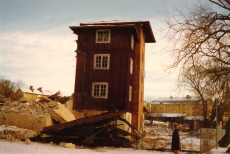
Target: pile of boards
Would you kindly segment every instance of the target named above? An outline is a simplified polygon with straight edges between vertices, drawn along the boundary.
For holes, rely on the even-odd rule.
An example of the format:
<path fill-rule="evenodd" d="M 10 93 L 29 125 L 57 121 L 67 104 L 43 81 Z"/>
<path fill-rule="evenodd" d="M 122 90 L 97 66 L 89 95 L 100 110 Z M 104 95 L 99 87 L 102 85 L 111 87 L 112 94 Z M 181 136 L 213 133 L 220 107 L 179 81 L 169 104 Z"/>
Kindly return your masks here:
<path fill-rule="evenodd" d="M 48 142 L 60 143 L 61 142 L 67 142 L 79 145 L 100 146 L 104 146 L 127 147 L 132 147 L 132 144 L 136 142 L 140 138 L 142 137 L 142 134 L 135 129 L 129 122 L 122 118 L 122 115 L 126 113 L 125 111 L 111 111 L 113 112 L 108 112 L 101 114 L 72 121 L 51 126 L 44 127 L 40 135 L 32 139 L 33 141 Z M 121 120 L 129 126 L 132 131 L 130 133 L 127 131 L 118 128 L 116 121 Z"/>

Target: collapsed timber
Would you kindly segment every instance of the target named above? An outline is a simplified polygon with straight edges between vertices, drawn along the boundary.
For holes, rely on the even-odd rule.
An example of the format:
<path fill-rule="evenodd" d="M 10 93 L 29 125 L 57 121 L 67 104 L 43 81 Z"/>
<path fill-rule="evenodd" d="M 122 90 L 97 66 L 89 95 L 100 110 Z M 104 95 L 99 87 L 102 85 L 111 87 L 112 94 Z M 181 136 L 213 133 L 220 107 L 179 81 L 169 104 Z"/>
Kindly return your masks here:
<path fill-rule="evenodd" d="M 52 142 L 57 144 L 61 142 L 70 142 L 74 144 L 80 145 L 99 146 L 103 146 L 126 147 L 131 147 L 135 143 L 142 137 L 142 134 L 131 125 L 127 120 L 122 118 L 122 115 L 126 113 L 126 111 L 112 111 L 101 114 L 72 121 L 51 126 L 45 127 L 42 129 L 41 134 L 36 137 L 31 139 L 32 141 L 47 142 Z M 118 120 L 129 126 L 129 131 L 123 130 L 119 128 Z"/>

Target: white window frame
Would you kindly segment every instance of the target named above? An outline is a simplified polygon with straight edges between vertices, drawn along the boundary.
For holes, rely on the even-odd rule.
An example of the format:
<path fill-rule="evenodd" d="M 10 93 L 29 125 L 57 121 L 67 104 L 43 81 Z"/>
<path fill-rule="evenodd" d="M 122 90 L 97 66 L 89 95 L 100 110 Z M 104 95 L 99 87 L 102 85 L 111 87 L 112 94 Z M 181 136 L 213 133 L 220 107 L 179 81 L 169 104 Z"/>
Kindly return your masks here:
<path fill-rule="evenodd" d="M 94 54 L 94 59 L 93 68 L 96 69 L 109 69 L 110 63 L 110 54 Z M 104 61 L 104 57 L 107 57 L 107 63 L 105 67 Z M 98 57 L 101 57 L 99 60 Z"/>
<path fill-rule="evenodd" d="M 111 30 L 109 29 L 97 29 L 96 32 L 96 41 L 94 42 L 99 43 L 110 43 L 111 34 Z M 99 34 L 100 33 L 102 34 Z M 106 34 L 107 33 L 109 34 Z"/>
<path fill-rule="evenodd" d="M 94 98 L 108 98 L 108 82 L 92 82 L 92 91 L 91 96 Z M 98 90 L 98 92 L 95 91 Z"/>

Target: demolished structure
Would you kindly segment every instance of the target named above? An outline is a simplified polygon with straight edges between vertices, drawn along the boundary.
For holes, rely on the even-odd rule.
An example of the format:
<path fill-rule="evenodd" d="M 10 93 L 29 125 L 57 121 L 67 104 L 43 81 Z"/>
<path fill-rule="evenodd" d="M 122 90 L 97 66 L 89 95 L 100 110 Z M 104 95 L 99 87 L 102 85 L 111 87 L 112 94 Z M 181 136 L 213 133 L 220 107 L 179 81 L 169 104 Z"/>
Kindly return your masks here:
<path fill-rule="evenodd" d="M 130 112 L 131 117 L 129 122 L 139 131 L 142 132 L 143 128 L 144 114 L 143 115 L 144 97 L 144 84 L 145 70 L 144 66 L 145 60 L 145 43 L 156 43 L 149 21 L 115 21 L 104 21 L 88 23 L 80 23 L 80 26 L 70 26 L 70 29 L 78 36 L 76 54 L 77 52 L 76 73 L 74 95 L 74 101 L 73 108 L 75 111 L 74 113 L 77 119 L 95 115 L 105 112 L 116 110 Z"/>

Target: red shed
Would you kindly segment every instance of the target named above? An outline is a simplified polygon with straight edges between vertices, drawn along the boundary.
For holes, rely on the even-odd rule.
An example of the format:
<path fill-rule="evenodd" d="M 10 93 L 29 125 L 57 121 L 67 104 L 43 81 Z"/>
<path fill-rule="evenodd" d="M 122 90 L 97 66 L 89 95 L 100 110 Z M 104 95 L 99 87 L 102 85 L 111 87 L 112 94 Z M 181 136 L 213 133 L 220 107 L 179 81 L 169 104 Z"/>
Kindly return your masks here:
<path fill-rule="evenodd" d="M 145 73 L 144 69 L 145 49 L 145 43 L 156 43 L 149 21 L 99 21 L 101 22 L 81 23 L 80 26 L 70 26 L 70 28 L 74 33 L 78 35 L 76 54 L 77 52 L 76 73 L 74 95 L 74 102 L 73 109 L 75 110 L 75 114 L 77 118 L 98 114 L 102 112 L 114 110 L 124 110 L 131 113 L 132 117 L 132 125 L 141 131 L 142 129 L 144 117 L 143 116 L 144 92 L 144 79 Z"/>

